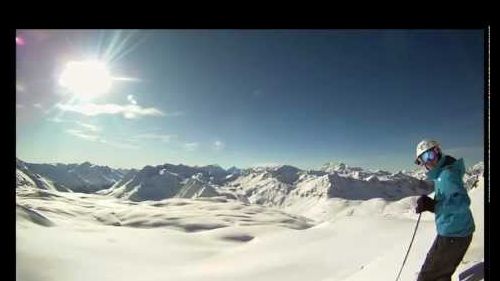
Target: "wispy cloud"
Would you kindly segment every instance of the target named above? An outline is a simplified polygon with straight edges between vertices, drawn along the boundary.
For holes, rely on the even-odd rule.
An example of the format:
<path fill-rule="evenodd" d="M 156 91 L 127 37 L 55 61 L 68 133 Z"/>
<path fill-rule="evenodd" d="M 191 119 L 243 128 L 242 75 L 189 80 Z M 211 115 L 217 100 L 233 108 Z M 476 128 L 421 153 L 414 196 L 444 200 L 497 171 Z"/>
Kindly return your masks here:
<path fill-rule="evenodd" d="M 22 109 L 26 107 L 22 104 L 16 104 L 16 108 L 18 109 Z"/>
<path fill-rule="evenodd" d="M 93 142 L 97 142 L 103 144 L 119 148 L 130 149 L 137 149 L 141 147 L 138 145 L 123 142 L 119 142 L 112 140 L 107 140 L 104 138 L 98 135 L 89 133 L 81 130 L 75 129 L 69 129 L 65 131 L 72 135 L 85 140 Z"/>
<path fill-rule="evenodd" d="M 62 119 L 58 117 L 53 117 L 51 118 L 47 118 L 46 120 L 50 122 L 59 123 L 68 123 L 72 121 Z"/>
<path fill-rule="evenodd" d="M 77 137 L 87 140 L 91 141 L 96 142 L 100 140 L 100 137 L 97 135 L 89 134 L 81 130 L 75 129 L 67 129 L 66 132 Z"/>
<path fill-rule="evenodd" d="M 145 139 L 158 140 L 164 142 L 168 142 L 177 137 L 176 135 L 157 134 L 141 134 L 133 137 L 135 139 Z"/>
<path fill-rule="evenodd" d="M 91 124 L 85 123 L 79 121 L 75 122 L 82 127 L 86 129 L 91 131 L 96 132 L 101 130 L 101 128 Z"/>
<path fill-rule="evenodd" d="M 136 105 L 137 103 L 137 101 L 136 101 L 134 96 L 132 95 L 128 95 L 127 98 L 128 101 L 132 104 Z"/>
<path fill-rule="evenodd" d="M 58 117 L 54 117 L 50 118 L 45 119 L 50 122 L 59 123 L 73 123 L 78 125 L 83 129 L 94 132 L 101 131 L 101 128 L 97 126 L 79 121 L 76 120 L 62 119 Z"/>
<path fill-rule="evenodd" d="M 138 145 L 126 143 L 120 142 L 111 141 L 107 140 L 101 139 L 101 143 L 102 143 L 115 147 L 129 149 L 137 149 L 141 147 Z"/>
<path fill-rule="evenodd" d="M 218 140 L 214 142 L 213 147 L 216 150 L 220 150 L 224 149 L 225 145 L 226 144 L 221 141 Z"/>
<path fill-rule="evenodd" d="M 36 103 L 32 105 L 33 107 L 38 109 L 39 110 L 44 114 L 46 115 L 50 113 L 51 109 L 45 109 L 43 105 L 39 103 Z"/>
<path fill-rule="evenodd" d="M 122 114 L 125 118 L 130 119 L 134 119 L 143 116 L 165 116 L 165 113 L 153 107 L 145 108 L 135 104 L 124 105 L 112 104 L 98 104 L 88 103 L 86 104 L 73 105 L 63 104 L 58 104 L 55 106 L 64 111 L 74 112 L 89 116 L 95 116 L 103 114 Z"/>
<path fill-rule="evenodd" d="M 199 146 L 199 143 L 195 142 L 190 142 L 192 143 L 186 143 L 184 144 L 184 148 L 188 151 L 192 151 L 196 150 Z"/>

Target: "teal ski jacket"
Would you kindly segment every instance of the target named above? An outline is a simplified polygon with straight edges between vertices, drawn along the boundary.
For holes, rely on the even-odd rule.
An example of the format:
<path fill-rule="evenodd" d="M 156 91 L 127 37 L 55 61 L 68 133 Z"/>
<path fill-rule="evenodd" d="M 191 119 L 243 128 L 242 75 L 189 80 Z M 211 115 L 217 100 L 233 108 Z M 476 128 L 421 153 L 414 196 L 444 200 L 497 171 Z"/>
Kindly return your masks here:
<path fill-rule="evenodd" d="M 427 173 L 427 178 L 434 181 L 435 218 L 437 233 L 442 236 L 455 237 L 464 237 L 473 233 L 475 229 L 474 220 L 470 208 L 470 199 L 463 183 L 463 177 L 465 170 L 463 159 L 456 160 L 452 157 L 443 155 L 436 166 Z"/>

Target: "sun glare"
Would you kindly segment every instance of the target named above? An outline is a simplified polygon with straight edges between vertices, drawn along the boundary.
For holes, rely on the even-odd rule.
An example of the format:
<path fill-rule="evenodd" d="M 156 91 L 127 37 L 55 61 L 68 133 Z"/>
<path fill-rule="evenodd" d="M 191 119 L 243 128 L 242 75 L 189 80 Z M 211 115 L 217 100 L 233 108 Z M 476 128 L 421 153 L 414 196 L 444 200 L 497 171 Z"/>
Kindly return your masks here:
<path fill-rule="evenodd" d="M 106 65 L 99 61 L 71 61 L 66 66 L 59 79 L 59 84 L 67 89 L 78 97 L 82 99 L 88 100 L 102 95 L 108 93 L 111 88 L 112 82 L 112 77 Z"/>

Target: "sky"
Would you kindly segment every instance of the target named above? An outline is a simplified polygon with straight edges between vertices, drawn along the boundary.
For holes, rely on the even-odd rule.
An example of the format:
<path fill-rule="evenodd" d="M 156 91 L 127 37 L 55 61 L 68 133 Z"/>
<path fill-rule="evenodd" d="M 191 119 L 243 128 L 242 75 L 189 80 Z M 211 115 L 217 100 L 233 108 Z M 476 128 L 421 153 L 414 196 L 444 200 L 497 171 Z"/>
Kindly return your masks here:
<path fill-rule="evenodd" d="M 484 159 L 484 36 L 482 30 L 374 30 L 311 30 L 307 29 L 287 30 L 156 30 L 143 30 L 16 30 L 16 155 L 21 160 L 34 163 L 81 163 L 86 161 L 115 168 L 141 168 L 146 165 L 183 164 L 194 166 L 217 164 L 224 168 L 287 164 L 304 169 L 318 168 L 328 162 L 342 162 L 352 166 L 393 171 L 414 169 L 415 146 L 424 138 L 437 139 L 446 153 L 463 159 L 468 167 Z"/>

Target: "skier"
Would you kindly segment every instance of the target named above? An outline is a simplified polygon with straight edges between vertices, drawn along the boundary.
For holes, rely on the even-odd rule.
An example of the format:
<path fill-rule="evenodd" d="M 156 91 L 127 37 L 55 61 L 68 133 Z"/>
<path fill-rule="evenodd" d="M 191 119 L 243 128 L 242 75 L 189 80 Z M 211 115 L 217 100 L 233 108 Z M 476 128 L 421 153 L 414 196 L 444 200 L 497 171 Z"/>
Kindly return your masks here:
<path fill-rule="evenodd" d="M 435 219 L 437 235 L 428 253 L 418 276 L 418 281 L 438 281 L 451 280 L 452 275 L 463 258 L 471 242 L 475 226 L 472 214 L 470 210 L 470 200 L 462 180 L 465 170 L 463 159 L 458 160 L 442 153 L 439 143 L 433 140 L 423 140 L 417 145 L 415 164 L 425 166 L 427 178 L 433 180 L 435 194 L 433 199 L 425 195 L 420 196 L 417 202 L 416 213 L 427 211 L 435 213 Z"/>

